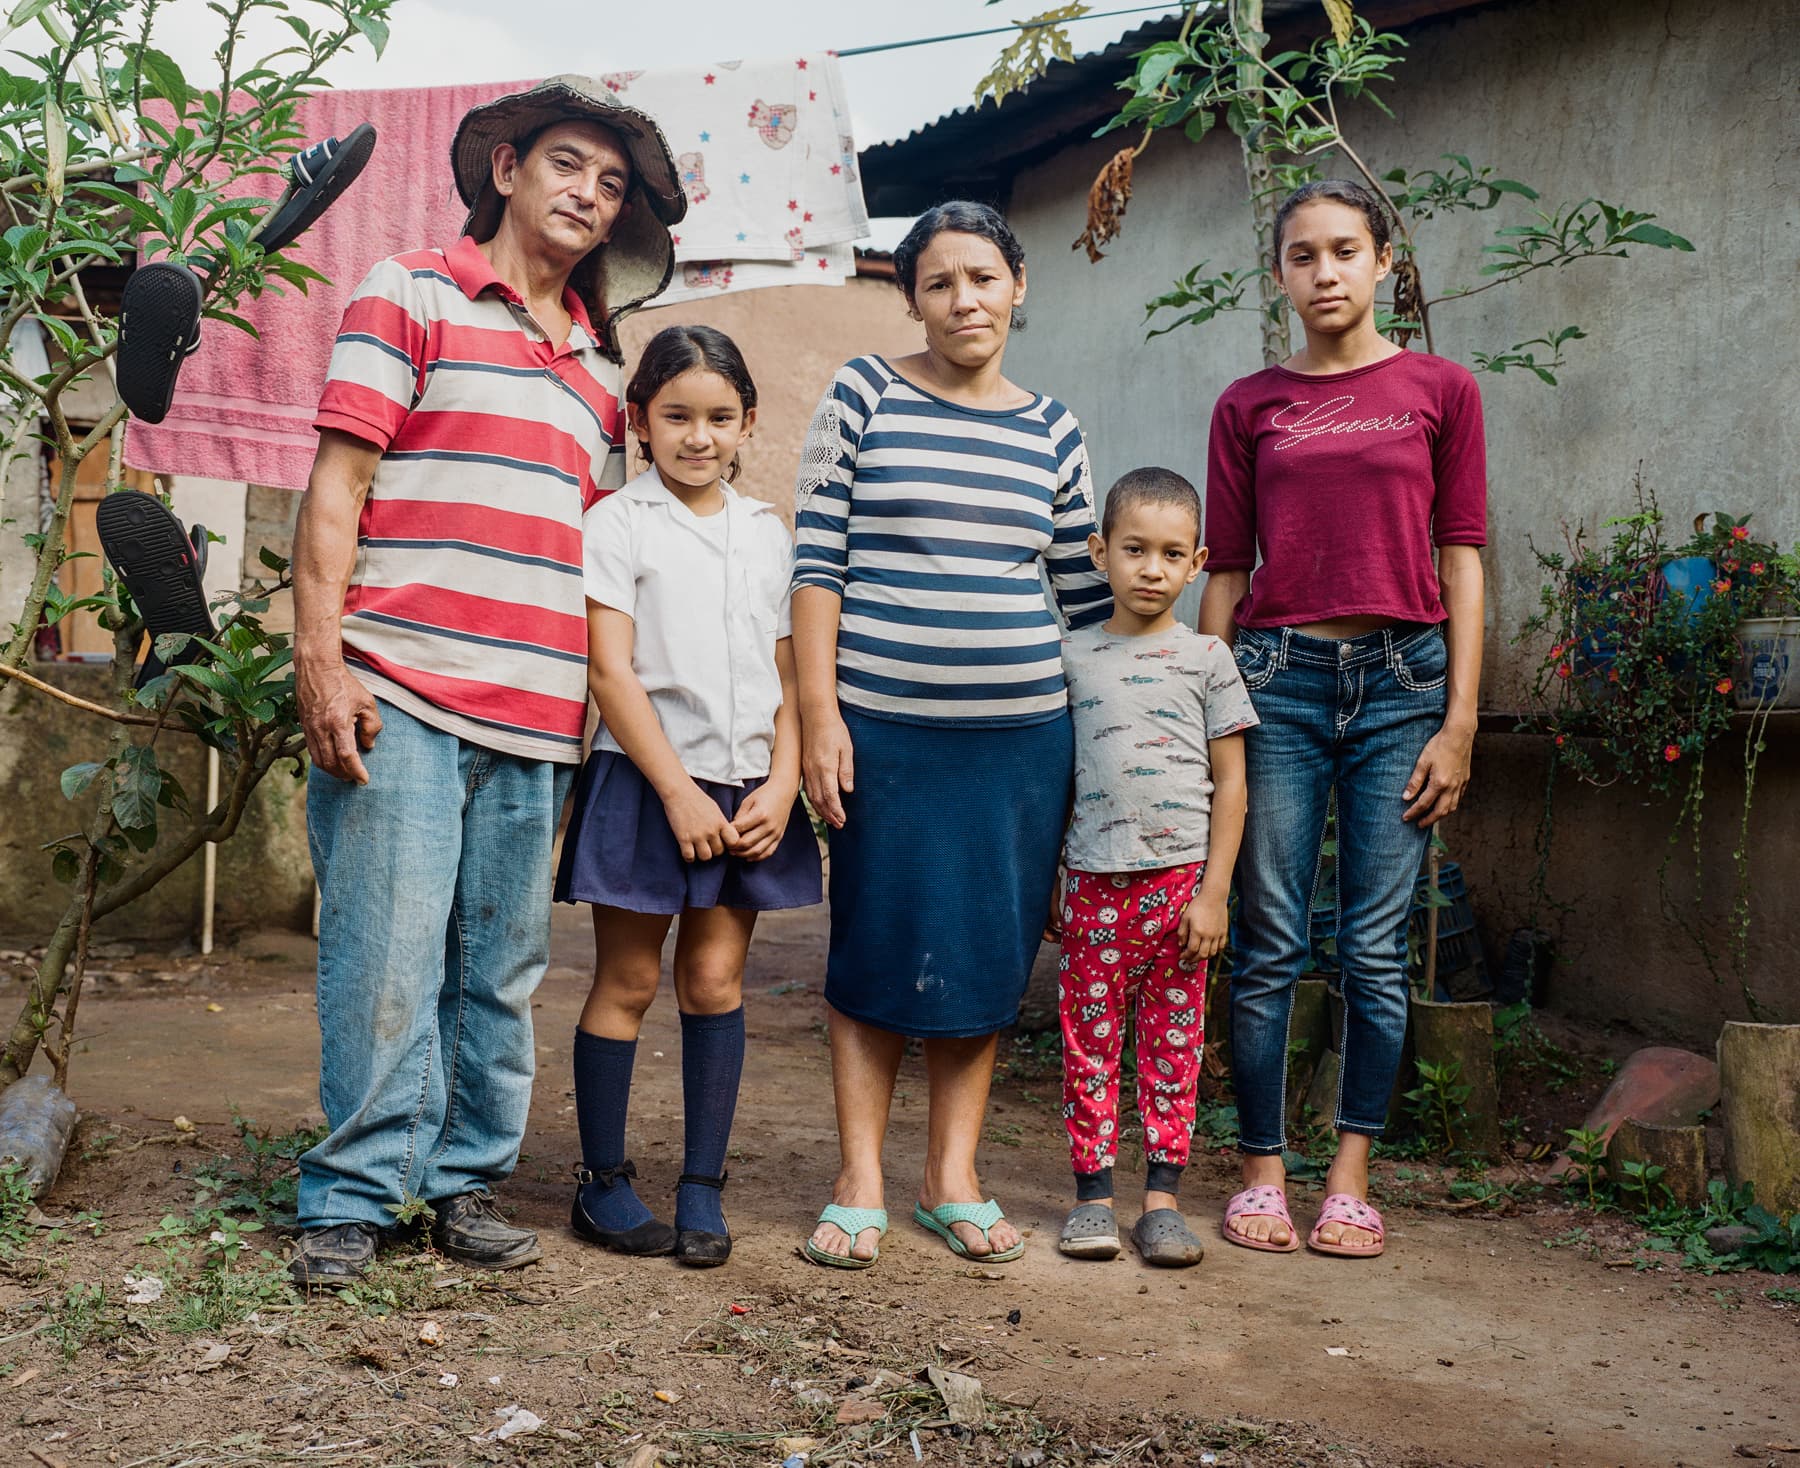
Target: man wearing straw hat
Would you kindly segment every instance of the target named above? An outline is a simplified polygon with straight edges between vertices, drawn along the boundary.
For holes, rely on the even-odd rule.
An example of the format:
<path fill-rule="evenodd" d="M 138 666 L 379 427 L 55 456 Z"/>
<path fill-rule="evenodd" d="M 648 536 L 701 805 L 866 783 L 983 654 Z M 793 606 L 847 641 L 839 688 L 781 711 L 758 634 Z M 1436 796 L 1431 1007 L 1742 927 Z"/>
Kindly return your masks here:
<path fill-rule="evenodd" d="M 337 1286 L 360 1275 L 395 1227 L 428 1220 L 432 1244 L 462 1265 L 508 1269 L 539 1258 L 537 1235 L 506 1220 L 490 1190 L 512 1172 L 524 1132 L 534 1067 L 531 997 L 547 965 L 552 838 L 580 753 L 587 700 L 582 511 L 625 477 L 618 321 L 667 286 L 674 262 L 669 228 L 687 208 L 667 144 L 653 120 L 586 78 L 566 75 L 474 109 L 460 123 L 450 159 L 469 220 L 455 245 L 406 253 L 377 264 L 347 307 L 315 425 L 321 439 L 294 541 L 295 676 L 309 753 L 308 830 L 321 896 L 318 995 L 325 1139 L 301 1158 L 298 1212 L 303 1231 L 289 1269 L 300 1287 Z"/>

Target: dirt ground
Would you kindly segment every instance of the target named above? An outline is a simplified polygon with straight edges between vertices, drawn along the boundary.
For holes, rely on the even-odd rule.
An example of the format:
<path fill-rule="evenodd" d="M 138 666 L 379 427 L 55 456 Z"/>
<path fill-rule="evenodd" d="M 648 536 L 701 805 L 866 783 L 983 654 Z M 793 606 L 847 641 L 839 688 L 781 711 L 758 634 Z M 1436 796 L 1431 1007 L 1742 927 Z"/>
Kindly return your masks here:
<path fill-rule="evenodd" d="M 823 917 L 816 911 L 766 919 L 746 979 L 750 1048 L 725 1200 L 737 1251 L 723 1270 L 686 1272 L 668 1260 L 626 1262 L 585 1247 L 568 1232 L 569 1170 L 578 1155 L 568 1056 L 593 950 L 584 911 L 557 910 L 552 966 L 537 1003 L 539 1080 L 524 1157 L 502 1200 L 544 1235 L 545 1261 L 502 1278 L 469 1278 L 414 1250 L 398 1249 L 355 1297 L 299 1305 L 246 1253 L 261 1297 L 221 1318 L 126 1302 L 125 1274 L 159 1266 L 148 1232 L 195 1207 L 194 1172 L 237 1149 L 231 1107 L 277 1133 L 318 1121 L 311 943 L 288 935 L 256 935 L 209 959 L 107 954 L 80 1014 L 87 1040 L 70 1082 L 85 1115 L 60 1182 L 41 1206 L 69 1235 L 16 1260 L 0 1284 L 0 1457 L 45 1468 L 283 1464 L 774 1464 L 804 1452 L 812 1468 L 860 1462 L 1301 1465 L 1687 1465 L 1800 1461 L 1800 1308 L 1766 1298 L 1776 1279 L 1633 1269 L 1630 1229 L 1555 1205 L 1500 1219 L 1395 1202 L 1390 1178 L 1388 1255 L 1372 1262 L 1249 1253 L 1216 1241 L 1195 1271 L 1150 1271 L 1134 1259 L 1080 1264 L 1054 1252 L 1068 1182 L 1053 1072 L 1014 1063 L 997 1088 L 981 1162 L 985 1181 L 1030 1236 L 1026 1257 L 1007 1267 L 972 1267 L 907 1220 L 923 1144 L 923 1071 L 910 1059 L 900 1081 L 888 1159 L 893 1230 L 870 1272 L 826 1272 L 797 1255 L 836 1163 L 821 999 Z M 631 1134 L 645 1194 L 665 1213 L 680 1163 L 679 1040 L 672 995 L 663 995 L 641 1045 Z M 1202 1155 L 1183 1192 L 1191 1216 L 1212 1240 L 1235 1174 L 1229 1155 Z M 978 1377 L 986 1402 L 979 1421 L 952 1420 L 927 1367 Z M 539 1420 L 534 1430 L 494 1440 L 513 1405 Z M 1319 1192 L 1300 1187 L 1295 1212 L 1306 1224 Z"/>

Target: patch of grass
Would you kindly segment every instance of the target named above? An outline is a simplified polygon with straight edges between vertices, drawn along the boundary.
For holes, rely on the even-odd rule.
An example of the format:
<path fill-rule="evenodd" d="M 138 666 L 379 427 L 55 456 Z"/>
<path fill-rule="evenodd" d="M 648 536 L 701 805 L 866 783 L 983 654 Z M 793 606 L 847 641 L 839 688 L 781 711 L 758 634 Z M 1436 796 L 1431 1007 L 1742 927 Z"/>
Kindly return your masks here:
<path fill-rule="evenodd" d="M 260 1128 L 234 1106 L 230 1109 L 242 1152 L 236 1157 L 221 1155 L 196 1170 L 196 1182 L 203 1195 L 210 1195 L 218 1208 L 235 1213 L 249 1213 L 265 1223 L 292 1225 L 297 1201 L 297 1159 L 326 1136 L 327 1128 L 323 1125 L 276 1134 Z"/>
<path fill-rule="evenodd" d="M 262 1309 L 291 1303 L 295 1297 L 282 1262 L 271 1251 L 261 1250 L 250 1260 L 238 1265 L 212 1264 L 165 1297 L 166 1307 L 156 1318 L 156 1325 L 177 1334 L 215 1333 L 239 1324 Z"/>
<path fill-rule="evenodd" d="M 124 1323 L 120 1309 L 108 1298 L 104 1284 L 79 1282 L 68 1284 L 62 1296 L 51 1305 L 46 1333 L 58 1346 L 66 1359 L 71 1359 L 87 1346 L 111 1341 L 121 1334 Z"/>
<path fill-rule="evenodd" d="M 992 1144 L 1015 1148 L 1021 1146 L 1023 1141 L 1023 1129 L 1021 1125 L 1010 1123 L 995 1123 L 987 1126 L 984 1135 L 985 1140 Z"/>
<path fill-rule="evenodd" d="M 1720 1180 L 1710 1182 L 1705 1203 L 1689 1210 L 1671 1205 L 1650 1210 L 1643 1219 L 1649 1234 L 1645 1247 L 1681 1255 L 1681 1267 L 1707 1274 L 1756 1269 L 1778 1274 L 1800 1273 L 1800 1214 L 1785 1222 L 1754 1202 L 1754 1189 L 1748 1182 L 1732 1188 Z M 1705 1239 L 1707 1229 L 1738 1224 L 1754 1230 L 1748 1241 L 1728 1255 L 1719 1255 Z"/>
<path fill-rule="evenodd" d="M 1487 1178 L 1471 1178 L 1452 1181 L 1448 1188 L 1453 1199 L 1472 1202 L 1484 1211 L 1505 1212 L 1513 1208 L 1524 1198 L 1542 1191 L 1540 1185 L 1521 1180 L 1503 1184 Z"/>
<path fill-rule="evenodd" d="M 109 1155 L 113 1144 L 118 1140 L 118 1134 L 110 1131 L 100 1131 L 83 1137 L 83 1147 L 80 1155 L 83 1162 L 90 1162 L 103 1159 Z"/>
<path fill-rule="evenodd" d="M 363 1276 L 336 1292 L 336 1298 L 364 1315 L 383 1317 L 394 1313 L 443 1307 L 447 1299 L 463 1290 L 440 1289 L 437 1282 L 445 1277 L 435 1268 L 430 1255 L 416 1255 L 400 1259 L 377 1260 Z"/>
<path fill-rule="evenodd" d="M 0 1261 L 10 1262 L 16 1258 L 34 1241 L 36 1229 L 29 1221 L 34 1202 L 27 1178 L 13 1161 L 0 1162 Z"/>
<path fill-rule="evenodd" d="M 1062 1069 L 1060 1032 L 1054 1028 L 1034 1033 L 1014 1032 L 1009 1046 L 1004 1047 L 996 1068 L 997 1077 L 1014 1083 L 1031 1084 L 1053 1079 L 1060 1080 Z"/>
<path fill-rule="evenodd" d="M 1240 1139 L 1237 1110 L 1234 1102 L 1201 1102 L 1196 1107 L 1195 1135 L 1208 1148 L 1221 1149 L 1236 1148 Z"/>
<path fill-rule="evenodd" d="M 1510 1077 L 1530 1075 L 1542 1079 L 1547 1090 L 1556 1094 L 1582 1075 L 1582 1064 L 1578 1058 L 1549 1039 L 1537 1022 L 1527 1000 L 1493 1010 L 1494 1050 L 1496 1068 L 1503 1082 Z"/>

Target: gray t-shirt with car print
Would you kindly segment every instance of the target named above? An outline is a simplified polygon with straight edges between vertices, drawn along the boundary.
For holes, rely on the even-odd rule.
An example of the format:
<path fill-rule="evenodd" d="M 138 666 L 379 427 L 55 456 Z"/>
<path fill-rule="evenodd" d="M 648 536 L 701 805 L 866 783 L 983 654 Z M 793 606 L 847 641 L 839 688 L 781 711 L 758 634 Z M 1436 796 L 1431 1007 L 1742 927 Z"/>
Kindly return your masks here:
<path fill-rule="evenodd" d="M 1240 732 L 1259 723 L 1228 646 L 1177 624 L 1163 633 L 1140 636 L 1115 635 L 1099 625 L 1068 633 L 1061 648 L 1075 733 L 1075 800 L 1066 838 L 1064 861 L 1072 869 L 1094 872 L 1146 870 L 1204 861 L 1208 853 L 1213 783 L 1208 741 Z"/>

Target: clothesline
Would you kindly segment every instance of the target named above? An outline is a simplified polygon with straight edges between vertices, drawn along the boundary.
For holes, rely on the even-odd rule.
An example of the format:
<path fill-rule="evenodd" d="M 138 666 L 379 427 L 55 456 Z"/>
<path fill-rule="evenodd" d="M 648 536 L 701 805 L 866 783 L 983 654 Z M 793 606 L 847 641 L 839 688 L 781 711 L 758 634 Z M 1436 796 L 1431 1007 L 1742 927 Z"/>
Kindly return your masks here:
<path fill-rule="evenodd" d="M 841 58 L 857 57 L 913 47 L 1034 29 L 1052 25 L 1066 25 L 1121 16 L 1181 10 L 1183 6 L 1163 4 L 1127 8 L 1082 15 L 1065 21 L 1038 20 L 964 32 L 925 37 L 840 50 L 835 53 Z"/>

